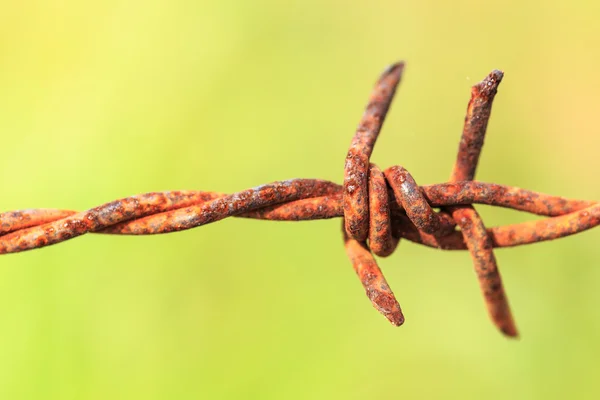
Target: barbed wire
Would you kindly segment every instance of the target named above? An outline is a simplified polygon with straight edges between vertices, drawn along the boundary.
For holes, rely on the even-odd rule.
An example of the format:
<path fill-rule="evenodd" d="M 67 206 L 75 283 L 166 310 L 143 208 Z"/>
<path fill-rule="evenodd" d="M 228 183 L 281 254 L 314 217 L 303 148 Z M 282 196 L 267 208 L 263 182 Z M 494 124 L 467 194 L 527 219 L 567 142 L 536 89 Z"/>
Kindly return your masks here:
<path fill-rule="evenodd" d="M 503 76 L 502 72 L 495 70 L 472 88 L 457 158 L 449 182 L 419 187 L 410 173 L 400 166 L 393 166 L 383 171 L 369 160 L 377 138 L 402 75 L 404 64 L 398 63 L 391 66 L 381 75 L 374 88 L 347 155 L 343 185 L 316 179 L 294 179 L 270 183 L 231 194 L 197 191 L 174 191 L 146 193 L 116 200 L 82 212 L 54 209 L 30 209 L 0 213 L 0 254 L 14 253 L 59 243 L 87 233 L 131 235 L 145 235 L 166 233 L 194 228 L 232 216 L 267 220 L 298 221 L 343 217 L 343 234 L 346 251 L 373 306 L 397 327 L 403 324 L 404 317 L 400 306 L 373 256 L 391 256 L 401 238 L 427 246 L 447 250 L 469 250 L 491 320 L 507 336 L 516 337 L 517 332 L 493 252 L 493 247 L 508 247 L 556 239 L 584 231 L 600 225 L 600 202 L 568 199 L 504 185 L 473 181 L 494 99 Z M 550 217 L 546 219 L 486 229 L 473 204 L 487 204 Z"/>

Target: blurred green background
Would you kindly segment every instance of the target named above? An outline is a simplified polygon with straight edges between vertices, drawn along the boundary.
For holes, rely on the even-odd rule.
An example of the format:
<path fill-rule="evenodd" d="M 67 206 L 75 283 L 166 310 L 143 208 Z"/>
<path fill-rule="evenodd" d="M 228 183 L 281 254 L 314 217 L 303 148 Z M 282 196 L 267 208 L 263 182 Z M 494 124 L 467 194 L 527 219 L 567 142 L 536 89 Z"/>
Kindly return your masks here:
<path fill-rule="evenodd" d="M 496 67 L 507 73 L 497 96 L 477 178 L 575 198 L 599 199 L 600 127 L 598 120 L 600 10 L 594 1 L 549 2 L 409 1 L 198 1 L 2 1 L 0 12 L 0 59 L 1 211 L 41 206 L 82 210 L 130 194 L 161 190 L 196 189 L 229 192 L 280 179 L 310 177 L 341 181 L 345 154 L 376 76 L 392 61 L 407 60 L 404 78 L 372 159 L 382 167 L 404 164 L 422 184 L 446 181 L 453 163 L 471 86 Z M 395 329 L 371 307 L 343 251 L 339 220 L 285 223 L 232 219 L 186 232 L 148 237 L 87 236 L 45 249 L 0 257 L 0 399 L 172 399 L 555 398 L 597 398 L 600 394 L 599 229 L 551 243 L 496 251 L 521 336 L 518 341 L 504 339 L 488 321 L 468 253 L 435 251 L 403 242 L 396 254 L 379 262 L 405 311 L 407 323 Z M 524 221 L 533 217 L 506 210 L 479 207 L 488 226 Z"/>

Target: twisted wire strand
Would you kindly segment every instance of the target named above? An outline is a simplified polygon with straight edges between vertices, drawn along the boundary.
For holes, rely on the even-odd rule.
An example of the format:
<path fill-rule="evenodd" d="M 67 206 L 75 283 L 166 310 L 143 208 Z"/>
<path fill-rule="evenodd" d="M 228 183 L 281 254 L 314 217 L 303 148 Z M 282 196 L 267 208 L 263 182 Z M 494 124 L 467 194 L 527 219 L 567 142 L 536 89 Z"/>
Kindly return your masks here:
<path fill-rule="evenodd" d="M 270 183 L 231 194 L 197 191 L 175 191 L 146 193 L 116 200 L 82 212 L 54 209 L 32 209 L 0 213 L 0 254 L 14 253 L 59 243 L 87 233 L 134 235 L 160 234 L 194 228 L 232 216 L 265 220 L 298 221 L 343 217 L 343 237 L 346 251 L 372 305 L 394 325 L 399 326 L 405 321 L 402 310 L 373 255 L 384 257 L 392 254 L 402 238 L 427 246 L 447 250 L 469 250 L 489 315 L 493 323 L 507 336 L 518 336 L 493 252 L 494 247 L 509 247 L 565 237 L 600 225 L 600 202 L 569 199 L 504 185 L 473 181 L 483 144 L 493 100 L 503 76 L 502 72 L 494 71 L 472 88 L 457 158 L 448 183 L 419 186 L 409 172 L 401 166 L 393 166 L 383 171 L 369 160 L 404 69 L 404 63 L 397 63 L 386 69 L 375 85 L 346 157 L 343 185 L 316 179 L 295 179 Z M 486 228 L 472 204 L 492 205 L 549 217 L 543 220 Z"/>
<path fill-rule="evenodd" d="M 71 210 L 45 209 L 30 209 L 0 213 L 0 255 L 38 248 L 64 241 L 86 233 L 97 233 L 131 235 L 146 235 L 172 232 L 167 224 L 161 222 L 171 220 L 171 211 L 178 211 L 190 215 L 199 212 L 189 207 L 203 205 L 210 209 L 215 206 L 205 204 L 226 197 L 223 193 L 195 191 L 169 191 L 147 193 L 116 200 L 82 212 Z M 536 215 L 553 217 L 548 219 L 490 228 L 488 232 L 495 247 L 509 247 L 555 239 L 581 232 L 599 225 L 600 203 L 589 201 L 568 199 L 504 185 L 472 181 L 421 186 L 420 190 L 432 208 L 439 207 L 472 204 L 482 204 L 501 207 L 530 213 Z M 328 186 L 329 195 L 300 198 L 289 202 L 270 205 L 266 202 L 255 204 L 252 210 L 243 213 L 240 208 L 216 210 L 215 220 L 200 222 L 197 227 L 226 217 L 226 213 L 238 217 L 276 221 L 303 221 L 343 217 L 342 187 L 332 182 L 312 180 Z M 402 207 L 391 193 L 387 193 L 390 207 L 391 226 L 396 239 L 403 238 L 417 242 L 423 241 L 413 234 L 418 231 L 406 216 Z M 439 246 L 427 240 L 422 244 L 446 250 L 465 250 L 464 241 L 453 239 L 459 232 L 452 232 L 440 239 Z M 51 236 L 60 236 L 59 241 L 52 241 Z M 133 205 L 131 210 L 124 210 L 127 204 Z M 75 230 L 84 224 L 86 229 Z M 518 236 L 510 232 L 524 232 Z M 89 223 L 81 222 L 86 220 L 95 221 Z M 261 191 L 260 187 L 251 190 Z"/>

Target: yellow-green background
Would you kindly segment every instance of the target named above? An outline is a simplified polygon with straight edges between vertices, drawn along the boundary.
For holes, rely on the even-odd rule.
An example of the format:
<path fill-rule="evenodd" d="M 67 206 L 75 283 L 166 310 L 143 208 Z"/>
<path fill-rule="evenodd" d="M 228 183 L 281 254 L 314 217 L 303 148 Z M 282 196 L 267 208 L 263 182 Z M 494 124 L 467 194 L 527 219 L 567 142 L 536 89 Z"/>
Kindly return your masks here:
<path fill-rule="evenodd" d="M 311 177 L 341 181 L 344 156 L 375 79 L 386 65 L 401 58 L 409 64 L 372 158 L 383 167 L 404 164 L 422 184 L 446 181 L 453 162 L 471 86 L 496 67 L 506 73 L 495 104 L 477 178 L 576 198 L 599 199 L 600 89 L 599 6 L 594 2 L 501 1 L 289 1 L 2 1 L 0 11 L 0 210 L 45 207 L 84 209 L 131 194 L 172 189 L 199 189 L 229 192 L 284 178 Z M 0 258 L 0 399 L 283 399 L 455 398 L 460 399 L 597 398 L 600 392 L 600 247 L 598 230 L 550 243 L 496 251 L 521 336 L 518 341 L 504 339 L 488 321 L 467 252 L 440 252 L 404 242 L 392 257 L 379 261 L 405 311 L 407 323 L 395 329 L 371 307 L 342 249 L 339 220 L 283 223 L 232 219 L 186 232 L 152 237 L 85 236 L 61 245 Z M 509 211 L 479 207 L 488 225 L 525 221 L 532 217 Z"/>

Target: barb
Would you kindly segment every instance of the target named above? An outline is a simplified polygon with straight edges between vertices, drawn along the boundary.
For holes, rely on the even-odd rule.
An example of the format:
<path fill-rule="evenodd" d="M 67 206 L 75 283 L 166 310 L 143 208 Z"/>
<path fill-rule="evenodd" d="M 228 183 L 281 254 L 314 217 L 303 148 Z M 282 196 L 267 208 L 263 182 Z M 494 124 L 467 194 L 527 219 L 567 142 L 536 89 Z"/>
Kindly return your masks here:
<path fill-rule="evenodd" d="M 506 335 L 513 337 L 518 335 L 506 296 L 490 238 L 487 234 L 483 221 L 475 209 L 470 205 L 459 207 L 450 207 L 448 210 L 461 230 L 464 240 L 473 259 L 474 267 L 487 308 L 489 314 L 494 324 Z M 472 94 L 467 109 L 464 126 L 457 157 L 450 179 L 451 182 L 473 180 L 483 145 L 493 101 L 503 76 L 502 72 L 495 70 L 481 82 L 472 87 Z"/>
<path fill-rule="evenodd" d="M 14 253 L 59 243 L 87 233 L 134 235 L 160 234 L 189 229 L 217 221 L 232 216 L 265 220 L 300 221 L 343 217 L 343 237 L 346 251 L 365 290 L 374 307 L 397 327 L 405 321 L 401 307 L 376 262 L 374 254 L 385 258 L 394 252 L 401 238 L 427 246 L 447 250 L 469 250 L 489 314 L 495 325 L 507 336 L 518 336 L 493 252 L 495 247 L 509 247 L 555 239 L 582 232 L 600 225 L 600 202 L 576 200 L 534 192 L 516 187 L 473 181 L 482 147 L 493 101 L 503 74 L 495 70 L 472 89 L 458 154 L 449 182 L 419 187 L 411 174 L 400 166 L 394 166 L 383 171 L 369 160 L 404 69 L 404 63 L 397 63 L 388 68 L 377 81 L 346 158 L 343 186 L 328 181 L 313 179 L 294 179 L 271 183 L 231 194 L 196 191 L 153 192 L 116 200 L 83 212 L 52 209 L 33 209 L 0 213 L 0 254 Z M 486 229 L 472 204 L 487 204 L 549 217 L 547 219 Z"/>

